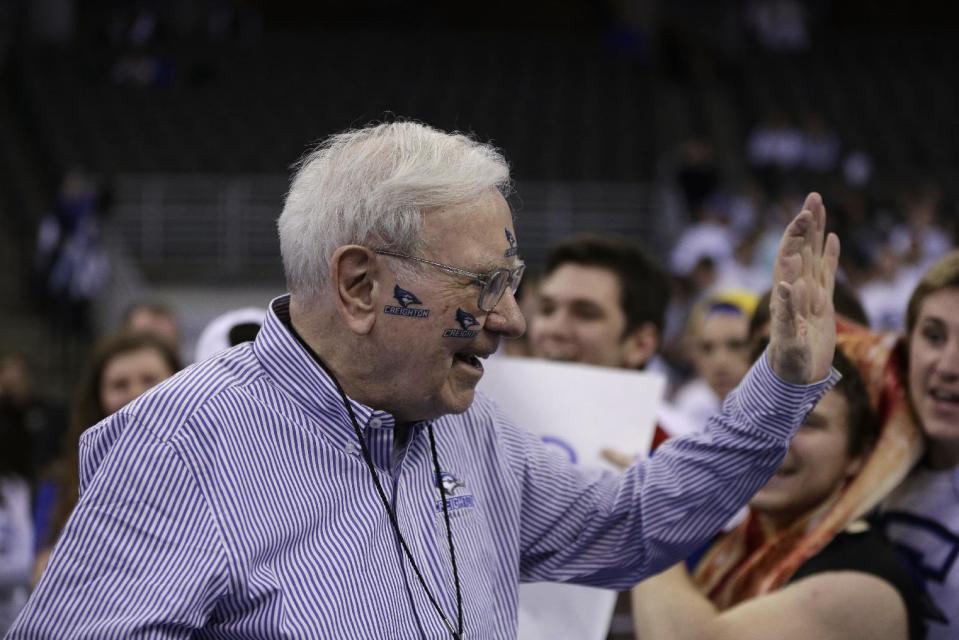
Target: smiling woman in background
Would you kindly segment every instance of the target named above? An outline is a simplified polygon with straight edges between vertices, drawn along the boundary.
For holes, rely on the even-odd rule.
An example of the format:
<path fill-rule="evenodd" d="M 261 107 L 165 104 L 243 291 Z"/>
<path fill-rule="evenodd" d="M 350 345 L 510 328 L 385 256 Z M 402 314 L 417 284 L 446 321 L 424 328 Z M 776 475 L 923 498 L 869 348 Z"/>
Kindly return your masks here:
<path fill-rule="evenodd" d="M 887 535 L 899 545 L 907 549 L 925 579 L 926 587 L 944 617 L 929 623 L 929 640 L 956 639 L 959 635 L 959 251 L 953 251 L 939 260 L 924 274 L 909 300 L 906 314 L 907 342 L 908 395 L 915 417 L 926 437 L 927 454 L 886 502 L 883 517 Z"/>
<path fill-rule="evenodd" d="M 691 577 L 684 563 L 638 585 L 632 592 L 637 636 L 645 640 L 662 640 L 778 638 L 784 640 L 863 638 L 909 640 L 924 638 L 920 589 L 908 569 L 876 527 L 861 519 L 851 518 L 842 529 L 824 541 L 818 536 L 844 491 L 868 459 L 879 430 L 863 382 L 855 366 L 837 349 L 834 364 L 844 379 L 816 405 L 793 440 L 779 471 L 751 500 L 749 516 L 733 530 L 718 537 L 698 563 Z"/>

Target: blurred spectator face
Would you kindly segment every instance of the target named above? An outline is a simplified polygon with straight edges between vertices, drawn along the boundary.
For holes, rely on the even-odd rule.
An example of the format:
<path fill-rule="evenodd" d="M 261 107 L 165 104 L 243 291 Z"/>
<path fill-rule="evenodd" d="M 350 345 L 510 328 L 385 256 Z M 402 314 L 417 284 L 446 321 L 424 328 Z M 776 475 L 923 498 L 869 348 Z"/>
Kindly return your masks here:
<path fill-rule="evenodd" d="M 959 461 L 959 288 L 950 287 L 928 294 L 921 303 L 914 327 L 909 337 L 909 371 L 908 375 L 910 399 L 919 421 L 932 444 L 930 455 L 934 458 L 938 456 L 948 459 L 950 466 Z"/>
<path fill-rule="evenodd" d="M 698 260 L 688 276 L 695 292 L 703 292 L 708 290 L 716 284 L 718 276 L 716 265 L 712 258 L 704 257 Z"/>
<path fill-rule="evenodd" d="M 118 353 L 105 366 L 101 375 L 99 400 L 105 415 L 111 415 L 144 392 L 175 373 L 170 368 L 162 353 L 153 348 L 143 348 L 137 350 Z"/>
<path fill-rule="evenodd" d="M 530 329 L 530 340 L 534 357 L 613 367 L 640 368 L 654 354 L 655 346 L 642 339 L 642 327 L 626 336 L 627 318 L 621 306 L 621 289 L 616 274 L 604 268 L 567 263 L 558 267 L 543 280 L 539 292 L 539 304 L 532 318 Z"/>
<path fill-rule="evenodd" d="M 176 318 L 171 314 L 144 307 L 133 310 L 126 322 L 126 329 L 132 332 L 150 334 L 162 339 L 175 349 L 179 349 L 179 327 Z"/>
<path fill-rule="evenodd" d="M 694 346 L 694 365 L 699 375 L 704 379 L 715 394 L 722 400 L 736 386 L 745 375 L 749 368 L 748 351 L 748 319 L 743 313 L 732 310 L 714 310 L 708 313 L 703 320 Z"/>
<path fill-rule="evenodd" d="M 858 473 L 863 457 L 850 455 L 849 405 L 845 396 L 838 390 L 829 391 L 807 417 L 791 443 L 786 456 L 777 472 L 750 501 L 751 508 L 778 526 L 787 526 L 825 501 L 842 488 L 847 479 Z"/>
<path fill-rule="evenodd" d="M 9 355 L 0 360 L 0 398 L 19 405 L 27 402 L 30 398 L 32 387 L 31 377 L 28 362 L 20 355 Z"/>

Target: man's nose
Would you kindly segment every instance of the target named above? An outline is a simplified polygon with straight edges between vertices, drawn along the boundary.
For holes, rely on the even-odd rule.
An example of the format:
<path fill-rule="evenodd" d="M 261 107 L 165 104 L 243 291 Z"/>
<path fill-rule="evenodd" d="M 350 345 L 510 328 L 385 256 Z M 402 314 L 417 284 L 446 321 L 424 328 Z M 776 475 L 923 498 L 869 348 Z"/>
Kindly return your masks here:
<path fill-rule="evenodd" d="M 508 288 L 493 310 L 489 312 L 486 322 L 486 328 L 509 338 L 520 338 L 526 331 L 526 320 L 511 289 Z"/>

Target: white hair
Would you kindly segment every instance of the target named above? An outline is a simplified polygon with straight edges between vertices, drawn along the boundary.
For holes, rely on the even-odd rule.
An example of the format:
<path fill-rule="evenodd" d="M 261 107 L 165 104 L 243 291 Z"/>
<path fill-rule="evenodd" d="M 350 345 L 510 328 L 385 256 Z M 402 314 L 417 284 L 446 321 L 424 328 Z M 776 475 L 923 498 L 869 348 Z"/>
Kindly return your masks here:
<path fill-rule="evenodd" d="M 461 134 L 449 134 L 416 122 L 394 122 L 336 134 L 321 143 L 298 163 L 278 224 L 282 257 L 289 290 L 294 294 L 315 295 L 326 289 L 332 255 L 339 246 L 383 242 L 396 252 L 415 253 L 421 240 L 422 214 L 438 209 L 471 203 L 493 188 L 506 196 L 510 187 L 509 167 L 498 149 Z"/>

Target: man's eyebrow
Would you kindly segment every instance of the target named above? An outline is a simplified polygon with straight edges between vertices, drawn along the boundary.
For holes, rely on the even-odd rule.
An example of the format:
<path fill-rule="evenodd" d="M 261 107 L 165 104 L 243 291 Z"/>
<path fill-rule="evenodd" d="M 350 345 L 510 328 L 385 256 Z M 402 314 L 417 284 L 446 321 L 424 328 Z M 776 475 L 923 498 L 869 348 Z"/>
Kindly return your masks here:
<path fill-rule="evenodd" d="M 503 267 L 503 265 L 490 261 L 484 263 L 476 268 L 476 273 L 486 274 L 490 272 Z"/>
<path fill-rule="evenodd" d="M 520 260 L 516 260 L 506 264 L 490 261 L 474 268 L 466 269 L 475 273 L 485 275 L 495 270 L 504 268 L 511 269 L 515 269 L 524 263 Z"/>

